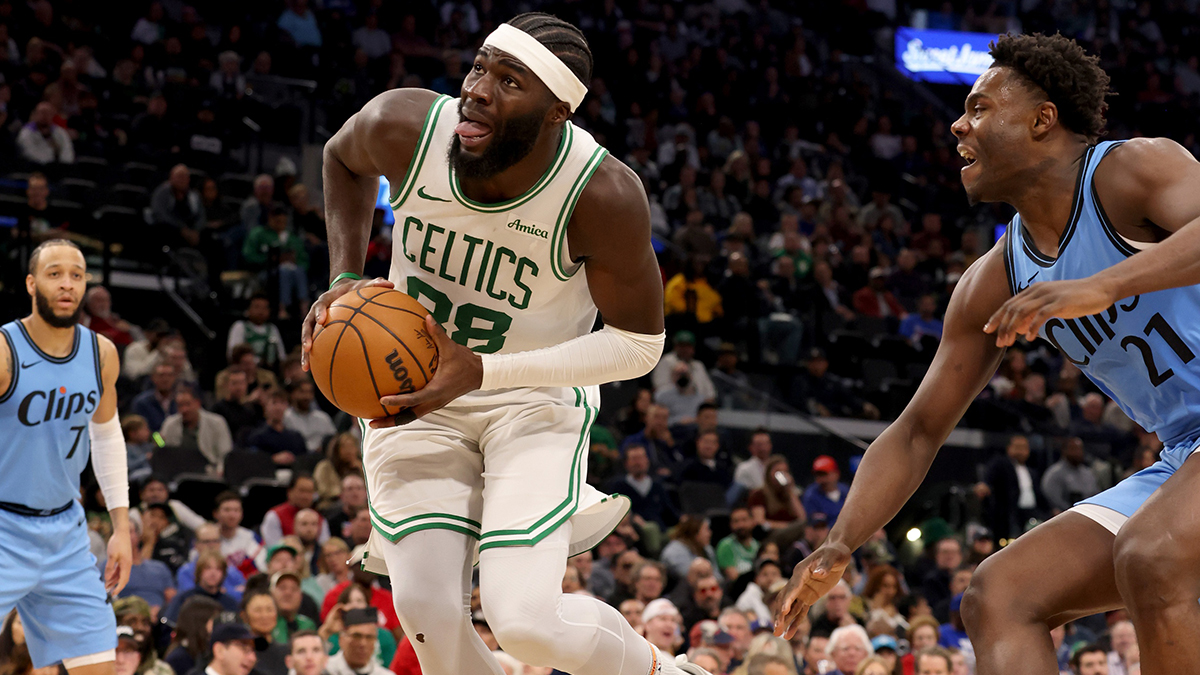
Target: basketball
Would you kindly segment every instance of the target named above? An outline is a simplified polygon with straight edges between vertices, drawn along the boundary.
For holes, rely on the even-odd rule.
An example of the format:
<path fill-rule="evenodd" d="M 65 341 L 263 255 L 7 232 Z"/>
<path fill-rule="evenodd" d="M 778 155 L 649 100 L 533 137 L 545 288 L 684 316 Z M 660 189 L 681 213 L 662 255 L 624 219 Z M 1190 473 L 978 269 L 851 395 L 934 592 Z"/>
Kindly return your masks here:
<path fill-rule="evenodd" d="M 424 387 L 437 369 L 438 350 L 424 323 L 427 312 L 415 299 L 399 291 L 378 287 L 370 287 L 350 292 L 335 300 L 329 308 L 326 322 L 314 337 L 310 358 L 311 373 L 319 389 L 338 408 L 356 417 L 374 419 L 398 414 L 400 408 L 386 408 L 379 403 L 380 397 L 416 391 Z"/>

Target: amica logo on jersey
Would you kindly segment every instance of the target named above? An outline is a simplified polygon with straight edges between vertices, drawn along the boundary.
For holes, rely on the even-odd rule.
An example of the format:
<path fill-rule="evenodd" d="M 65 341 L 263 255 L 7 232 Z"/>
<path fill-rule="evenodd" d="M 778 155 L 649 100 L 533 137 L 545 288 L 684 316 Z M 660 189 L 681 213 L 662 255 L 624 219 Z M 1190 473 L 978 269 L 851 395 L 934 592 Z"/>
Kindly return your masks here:
<path fill-rule="evenodd" d="M 545 230 L 541 229 L 521 223 L 520 218 L 508 223 L 507 227 L 522 233 L 532 235 L 544 239 L 548 239 L 549 233 Z"/>

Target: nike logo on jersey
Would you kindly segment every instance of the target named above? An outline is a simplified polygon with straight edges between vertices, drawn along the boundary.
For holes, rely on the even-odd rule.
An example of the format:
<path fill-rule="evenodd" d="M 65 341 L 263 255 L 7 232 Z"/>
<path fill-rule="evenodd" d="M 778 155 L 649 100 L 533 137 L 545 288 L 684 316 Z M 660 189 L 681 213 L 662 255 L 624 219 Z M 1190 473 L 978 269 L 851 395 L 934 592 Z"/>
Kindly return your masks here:
<path fill-rule="evenodd" d="M 1024 285 L 1018 284 L 1017 289 L 1018 294 L 1027 289 L 1031 284 L 1034 279 L 1040 274 L 1040 269 L 1026 281 Z"/>
<path fill-rule="evenodd" d="M 21 363 L 21 368 L 24 369 L 29 368 L 41 362 L 42 361 L 36 361 L 31 363 L 25 364 L 27 363 Z"/>
<path fill-rule="evenodd" d="M 421 186 L 417 192 L 418 197 L 428 200 L 440 202 L 448 202 L 451 200 L 439 198 L 428 194 L 424 192 L 424 186 Z"/>

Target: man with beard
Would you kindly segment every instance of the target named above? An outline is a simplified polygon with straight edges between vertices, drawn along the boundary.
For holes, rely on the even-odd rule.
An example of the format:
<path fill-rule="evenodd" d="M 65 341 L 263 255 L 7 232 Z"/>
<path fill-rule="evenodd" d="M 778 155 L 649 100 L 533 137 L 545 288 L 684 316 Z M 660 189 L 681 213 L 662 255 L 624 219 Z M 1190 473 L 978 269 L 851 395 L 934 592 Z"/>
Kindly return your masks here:
<path fill-rule="evenodd" d="M 364 428 L 363 456 L 374 529 L 365 564 L 376 573 L 391 569 L 397 611 L 426 675 L 503 672 L 472 627 L 465 603 L 478 548 L 481 595 L 500 648 L 526 664 L 584 675 L 701 674 L 694 664 L 677 665 L 635 632 L 614 608 L 590 597 L 560 591 L 567 558 L 598 543 L 625 515 L 628 499 L 606 497 L 582 482 L 581 459 L 602 383 L 641 377 L 656 365 L 664 342 L 662 282 L 650 242 L 649 207 L 638 176 L 568 120 L 585 96 L 593 59 L 580 30 L 550 15 L 530 12 L 499 26 L 480 47 L 457 102 L 429 91 L 398 89 L 381 94 L 351 118 L 326 146 L 324 168 L 332 286 L 315 304 L 303 327 L 305 366 L 314 335 L 327 320 L 330 303 L 347 292 L 370 287 L 398 287 L 430 310 L 424 326 L 439 350 L 439 365 L 428 386 L 411 394 L 383 397 L 380 403 L 402 412 Z M 396 189 L 390 202 L 397 221 L 390 278 L 361 280 L 377 183 L 382 173 Z M 592 332 L 598 310 L 604 316 L 604 329 Z"/>
<path fill-rule="evenodd" d="M 17 607 L 24 621 L 28 647 L 34 668 L 42 668 L 61 661 L 72 675 L 112 675 L 115 671 L 116 624 L 108 600 L 118 595 L 128 581 L 132 558 L 130 533 L 126 446 L 117 416 L 116 382 L 120 368 L 117 351 L 111 341 L 78 324 L 87 277 L 85 258 L 76 245 L 66 240 L 50 240 L 31 252 L 25 284 L 32 301 L 30 315 L 0 327 L 0 452 L 0 616 Z M 80 493 L 79 476 L 90 458 L 113 524 L 103 577 L 96 575 L 84 510 L 77 500 Z"/>
<path fill-rule="evenodd" d="M 991 47 L 994 64 L 977 79 L 952 130 L 966 163 L 960 175 L 970 202 L 1005 202 L 1017 210 L 1001 242 L 968 269 L 953 291 L 938 352 L 910 405 L 866 452 L 845 505 L 825 544 L 796 568 L 777 615 L 777 632 L 792 633 L 810 605 L 839 581 L 855 550 L 896 514 L 924 478 L 938 450 L 1018 337 L 1047 339 L 1141 427 L 1157 434 L 1164 447 L 1160 461 L 1031 530 L 983 562 L 962 601 L 961 613 L 977 659 L 977 674 L 1051 672 L 1059 667 L 1049 631 L 1069 620 L 1125 606 L 1136 627 L 1144 675 L 1187 672 L 1200 660 L 1200 642 L 1179 639 L 1200 629 L 1199 530 L 1193 515 L 1200 506 L 1200 461 L 1189 461 L 1200 435 L 1200 360 L 1193 358 L 1200 347 L 1200 256 L 1200 164 L 1183 147 L 1163 137 L 1101 142 L 1110 80 L 1096 59 L 1067 37 L 1036 35 L 1002 35 Z"/>

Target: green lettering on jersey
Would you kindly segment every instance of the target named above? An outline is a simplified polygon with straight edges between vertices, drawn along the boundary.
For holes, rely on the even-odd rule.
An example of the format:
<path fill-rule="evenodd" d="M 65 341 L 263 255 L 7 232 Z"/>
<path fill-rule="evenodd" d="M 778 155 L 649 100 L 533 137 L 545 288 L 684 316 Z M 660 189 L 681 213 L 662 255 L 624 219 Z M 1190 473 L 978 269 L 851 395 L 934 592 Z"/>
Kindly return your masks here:
<path fill-rule="evenodd" d="M 422 296 L 433 302 L 434 306 L 430 313 L 439 324 L 444 324 L 449 320 L 453 305 L 452 301 L 442 292 L 418 277 L 410 276 L 407 280 L 407 294 L 419 302 Z"/>
<path fill-rule="evenodd" d="M 447 264 L 450 260 L 453 245 L 456 235 L 455 231 L 449 229 L 449 236 L 442 256 L 442 260 L 439 269 L 439 276 L 453 283 L 455 281 L 454 277 L 446 275 L 446 268 Z"/>
<path fill-rule="evenodd" d="M 487 274 L 487 268 L 491 255 L 494 243 L 488 240 L 485 247 L 474 289 L 477 292 L 482 292 L 482 286 Z"/>
<path fill-rule="evenodd" d="M 514 278 L 514 283 L 525 292 L 521 300 L 517 303 L 515 294 L 509 296 L 509 303 L 516 309 L 524 309 L 528 307 L 532 292 L 531 288 L 522 282 L 522 275 L 526 268 L 530 268 L 532 277 L 538 276 L 538 266 L 532 261 L 527 258 L 522 257 L 518 263 Z"/>
<path fill-rule="evenodd" d="M 502 301 L 508 297 L 508 293 L 502 290 L 497 293 L 494 288 L 500 265 L 505 256 L 515 264 L 517 259 L 513 251 L 504 246 L 497 248 L 495 256 L 493 260 L 487 285 L 487 294 L 494 299 Z"/>
<path fill-rule="evenodd" d="M 439 233 L 444 233 L 445 229 L 432 223 L 428 223 L 426 229 L 426 233 L 422 247 L 419 265 L 423 270 L 435 275 L 435 270 L 425 264 L 428 253 L 436 253 L 437 249 L 431 246 L 431 240 L 435 231 Z"/>
<path fill-rule="evenodd" d="M 461 237 L 467 244 L 467 248 L 460 276 L 458 282 L 460 285 L 465 287 L 468 280 L 470 265 L 476 245 L 483 243 L 484 240 L 465 234 Z"/>
<path fill-rule="evenodd" d="M 411 262 L 416 262 L 416 258 L 407 250 L 407 240 L 410 224 L 415 224 L 417 231 L 421 231 L 423 228 L 423 223 L 415 217 L 410 216 L 405 219 L 403 227 L 402 248 L 403 255 Z"/>

